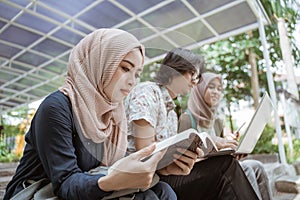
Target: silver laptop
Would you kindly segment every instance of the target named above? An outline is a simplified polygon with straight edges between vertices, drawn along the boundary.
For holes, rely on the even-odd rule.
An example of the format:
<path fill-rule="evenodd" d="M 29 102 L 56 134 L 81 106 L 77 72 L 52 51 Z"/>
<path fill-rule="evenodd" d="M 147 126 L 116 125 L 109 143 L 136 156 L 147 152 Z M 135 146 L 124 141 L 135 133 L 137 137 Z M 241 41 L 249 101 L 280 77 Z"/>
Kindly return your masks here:
<path fill-rule="evenodd" d="M 265 92 L 250 122 L 243 135 L 241 140 L 240 140 L 238 148 L 237 148 L 235 153 L 238 154 L 244 154 L 242 153 L 248 154 L 252 152 L 256 145 L 256 144 L 260 137 L 263 131 L 266 124 L 270 121 L 274 108 L 271 100 L 267 92 Z"/>
<path fill-rule="evenodd" d="M 239 145 L 236 150 L 235 150 L 228 148 L 222 149 L 217 152 L 213 152 L 208 154 L 208 157 L 215 156 L 230 154 L 247 154 L 251 153 L 254 149 L 263 131 L 266 124 L 270 121 L 274 108 L 271 100 L 267 92 L 265 92 L 250 122 L 242 135 L 242 139 L 239 141 Z"/>

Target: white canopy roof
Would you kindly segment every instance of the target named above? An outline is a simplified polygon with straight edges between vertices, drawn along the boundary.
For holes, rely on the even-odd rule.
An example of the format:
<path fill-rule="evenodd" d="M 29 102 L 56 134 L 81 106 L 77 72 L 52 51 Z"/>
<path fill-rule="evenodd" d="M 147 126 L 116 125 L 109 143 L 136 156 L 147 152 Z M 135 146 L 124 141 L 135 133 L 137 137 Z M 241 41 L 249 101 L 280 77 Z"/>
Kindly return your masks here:
<path fill-rule="evenodd" d="M 56 90 L 63 83 L 66 72 L 69 52 L 85 35 L 98 28 L 119 28 L 133 33 L 146 47 L 146 64 L 161 59 L 167 51 L 177 47 L 182 47 L 191 49 L 251 30 L 258 28 L 258 20 L 260 16 L 264 24 L 270 22 L 258 0 L 153 0 L 149 1 L 143 0 L 47 0 L 5 0 L 0 2 L 0 111 L 8 111 L 41 98 Z"/>

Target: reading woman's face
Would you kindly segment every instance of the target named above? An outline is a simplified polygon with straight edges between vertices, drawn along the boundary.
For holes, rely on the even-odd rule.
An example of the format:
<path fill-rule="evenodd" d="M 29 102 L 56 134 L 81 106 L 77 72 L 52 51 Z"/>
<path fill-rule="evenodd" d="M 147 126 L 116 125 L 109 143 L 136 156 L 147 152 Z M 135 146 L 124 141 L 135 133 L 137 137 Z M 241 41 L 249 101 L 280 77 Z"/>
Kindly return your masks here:
<path fill-rule="evenodd" d="M 104 87 L 104 92 L 111 101 L 112 102 L 121 102 L 125 96 L 127 96 L 133 87 L 136 83 L 137 78 L 139 78 L 142 71 L 142 64 L 143 60 L 142 55 L 139 49 L 134 49 L 126 55 L 119 65 L 112 78 L 111 81 L 105 89 Z"/>
<path fill-rule="evenodd" d="M 218 78 L 213 78 L 208 85 L 207 90 L 206 88 L 204 99 L 207 104 L 212 107 L 218 105 L 221 99 L 223 92 L 222 84 Z"/>
<path fill-rule="evenodd" d="M 187 95 L 191 90 L 193 86 L 195 86 L 196 82 L 195 84 L 194 78 L 199 76 L 198 74 L 200 73 L 196 72 L 187 72 L 182 75 L 178 76 L 173 79 L 171 84 L 172 84 L 173 91 L 176 95 L 177 96 L 178 94 L 183 95 Z"/>

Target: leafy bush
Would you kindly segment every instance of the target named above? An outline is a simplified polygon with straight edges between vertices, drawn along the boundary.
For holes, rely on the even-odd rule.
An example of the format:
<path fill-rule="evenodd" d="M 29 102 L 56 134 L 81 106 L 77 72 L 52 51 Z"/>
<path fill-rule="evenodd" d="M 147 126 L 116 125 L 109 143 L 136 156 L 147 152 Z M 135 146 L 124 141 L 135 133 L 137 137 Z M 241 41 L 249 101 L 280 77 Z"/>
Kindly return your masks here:
<path fill-rule="evenodd" d="M 2 141 L 0 141 L 0 162 L 14 162 L 19 160 L 19 158 L 13 153 L 8 150 L 6 143 L 5 143 Z"/>
<path fill-rule="evenodd" d="M 299 161 L 300 161 L 300 140 L 298 139 L 293 139 L 292 144 L 293 142 L 293 148 L 294 152 L 293 153 L 293 157 L 288 156 L 290 155 L 289 149 L 287 144 L 284 145 L 285 149 L 285 150 L 287 153 L 287 162 L 289 163 L 293 163 Z"/>
<path fill-rule="evenodd" d="M 272 144 L 272 140 L 274 137 L 276 132 L 274 128 L 268 125 L 267 125 L 264 130 L 262 134 L 262 135 L 257 143 L 255 148 L 253 152 L 253 154 L 263 154 L 263 153 L 267 154 L 271 154 L 278 153 L 278 145 Z M 294 156 L 290 157 L 290 153 L 289 151 L 288 144 L 284 144 L 284 147 L 288 163 L 293 163 L 297 161 L 300 161 L 300 140 L 294 138 L 292 142 L 293 142 L 293 151 L 294 149 L 293 155 Z"/>
<path fill-rule="evenodd" d="M 274 154 L 278 152 L 278 146 L 273 144 L 272 143 L 272 139 L 274 138 L 275 130 L 274 128 L 268 125 L 267 124 L 260 138 L 257 143 L 255 148 L 252 153 L 255 154 Z"/>

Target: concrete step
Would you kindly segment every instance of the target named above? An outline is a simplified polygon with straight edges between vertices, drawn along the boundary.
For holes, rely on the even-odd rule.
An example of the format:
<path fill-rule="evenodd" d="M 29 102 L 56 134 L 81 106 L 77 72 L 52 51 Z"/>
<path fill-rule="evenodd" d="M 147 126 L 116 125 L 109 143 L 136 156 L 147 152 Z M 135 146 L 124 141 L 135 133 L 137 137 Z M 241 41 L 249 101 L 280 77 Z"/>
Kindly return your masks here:
<path fill-rule="evenodd" d="M 300 200 L 300 194 L 288 193 L 283 193 L 277 192 L 274 196 L 273 200 Z"/>
<path fill-rule="evenodd" d="M 5 190 L 8 183 L 11 179 L 15 172 L 16 168 L 18 164 L 19 163 L 0 163 L 0 199 L 2 199 L 4 195 Z"/>
<path fill-rule="evenodd" d="M 294 176 L 284 175 L 286 176 L 282 176 L 276 179 L 275 184 L 276 189 L 278 192 L 291 193 L 300 193 L 300 176 Z"/>
<path fill-rule="evenodd" d="M 267 173 L 269 180 L 270 185 L 272 189 L 272 193 L 274 197 L 278 197 L 278 194 L 281 199 L 294 199 L 291 197 L 295 196 L 295 193 L 290 193 L 292 192 L 285 187 L 289 184 L 287 183 L 291 184 L 291 182 L 287 182 L 283 177 L 297 177 L 294 167 L 291 165 L 279 163 L 268 163 L 263 165 Z M 288 194 L 292 194 L 290 198 Z M 277 179 L 278 181 L 277 185 L 276 186 Z M 279 179 L 282 178 L 281 180 Z"/>
<path fill-rule="evenodd" d="M 300 161 L 297 161 L 293 163 L 293 165 L 295 169 L 297 175 L 300 175 Z"/>
<path fill-rule="evenodd" d="M 279 158 L 278 154 L 250 154 L 244 159 L 252 159 L 260 161 L 260 162 L 268 164 L 273 163 L 279 163 Z"/>

